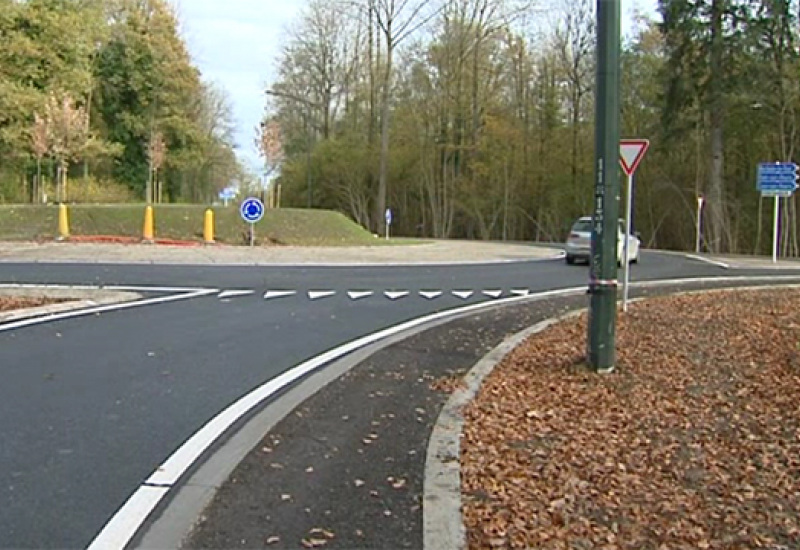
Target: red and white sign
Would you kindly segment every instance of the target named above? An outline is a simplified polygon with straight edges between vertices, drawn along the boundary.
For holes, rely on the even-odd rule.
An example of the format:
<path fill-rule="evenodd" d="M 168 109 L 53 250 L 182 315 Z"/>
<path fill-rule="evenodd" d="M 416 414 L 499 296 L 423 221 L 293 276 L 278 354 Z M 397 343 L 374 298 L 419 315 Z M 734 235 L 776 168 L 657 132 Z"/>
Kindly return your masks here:
<path fill-rule="evenodd" d="M 645 139 L 624 139 L 620 141 L 620 163 L 624 172 L 629 177 L 633 175 L 646 152 L 649 146 L 649 140 Z"/>

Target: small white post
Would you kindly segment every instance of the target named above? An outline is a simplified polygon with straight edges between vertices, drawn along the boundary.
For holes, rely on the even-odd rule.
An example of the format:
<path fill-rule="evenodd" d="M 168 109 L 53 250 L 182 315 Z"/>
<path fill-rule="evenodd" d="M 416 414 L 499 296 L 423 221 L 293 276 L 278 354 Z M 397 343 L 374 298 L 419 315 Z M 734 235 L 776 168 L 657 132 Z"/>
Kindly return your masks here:
<path fill-rule="evenodd" d="M 627 305 L 629 292 L 630 266 L 629 236 L 631 232 L 632 220 L 632 200 L 633 174 L 627 175 L 626 206 L 626 225 L 624 239 L 624 256 L 623 279 L 623 311 L 627 312 Z"/>
<path fill-rule="evenodd" d="M 697 211 L 696 234 L 696 243 L 695 250 L 696 254 L 700 254 L 701 248 L 702 219 L 702 211 L 704 202 L 704 198 L 701 194 L 697 198 Z"/>
<path fill-rule="evenodd" d="M 250 222 L 252 223 L 249 223 L 249 233 L 250 241 L 249 245 L 252 247 L 254 246 L 254 242 L 255 238 L 254 233 L 254 223 Z"/>
<path fill-rule="evenodd" d="M 777 262 L 778 251 L 779 233 L 780 226 L 779 225 L 779 220 L 780 212 L 779 207 L 780 203 L 780 199 L 779 195 L 775 195 L 774 209 L 773 232 L 773 239 L 772 262 L 775 263 Z"/>

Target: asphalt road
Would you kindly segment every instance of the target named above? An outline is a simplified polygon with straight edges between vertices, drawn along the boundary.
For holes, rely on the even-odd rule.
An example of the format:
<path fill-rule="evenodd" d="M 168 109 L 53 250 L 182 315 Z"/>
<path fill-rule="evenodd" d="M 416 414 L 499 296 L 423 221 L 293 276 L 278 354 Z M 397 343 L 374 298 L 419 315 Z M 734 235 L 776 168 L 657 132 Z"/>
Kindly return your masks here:
<path fill-rule="evenodd" d="M 586 285 L 587 268 L 566 266 L 560 259 L 492 265 L 352 267 L 241 267 L 74 264 L 0 264 L 0 283 L 86 284 L 205 288 L 254 291 L 224 300 L 216 294 L 180 301 L 50 322 L 0 333 L 0 437 L 0 547 L 66 548 L 86 546 L 138 485 L 184 441 L 222 409 L 257 386 L 309 358 L 358 337 L 428 313 L 493 299 L 482 291 L 525 289 L 533 292 Z M 757 274 L 757 270 L 730 272 L 715 266 L 676 255 L 643 252 L 641 265 L 632 267 L 633 280 Z M 263 294 L 269 290 L 298 291 L 295 295 L 265 301 Z M 442 297 L 428 300 L 417 293 L 422 290 L 443 290 Z M 337 291 L 336 295 L 310 300 L 308 291 Z M 408 296 L 392 300 L 382 294 L 386 291 L 410 291 Z M 375 291 L 356 301 L 346 291 Z M 452 291 L 475 291 L 473 295 L 460 299 Z M 149 297 L 171 293 L 153 288 Z"/>

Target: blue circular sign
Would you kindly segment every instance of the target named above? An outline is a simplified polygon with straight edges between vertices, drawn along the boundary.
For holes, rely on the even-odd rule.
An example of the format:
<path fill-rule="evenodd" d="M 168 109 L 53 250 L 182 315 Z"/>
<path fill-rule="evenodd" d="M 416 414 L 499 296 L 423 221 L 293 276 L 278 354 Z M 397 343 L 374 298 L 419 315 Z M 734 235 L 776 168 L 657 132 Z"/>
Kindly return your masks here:
<path fill-rule="evenodd" d="M 244 200 L 241 204 L 240 209 L 240 213 L 242 217 L 246 222 L 253 223 L 260 221 L 263 217 L 265 208 L 262 202 L 256 198 L 251 197 Z"/>

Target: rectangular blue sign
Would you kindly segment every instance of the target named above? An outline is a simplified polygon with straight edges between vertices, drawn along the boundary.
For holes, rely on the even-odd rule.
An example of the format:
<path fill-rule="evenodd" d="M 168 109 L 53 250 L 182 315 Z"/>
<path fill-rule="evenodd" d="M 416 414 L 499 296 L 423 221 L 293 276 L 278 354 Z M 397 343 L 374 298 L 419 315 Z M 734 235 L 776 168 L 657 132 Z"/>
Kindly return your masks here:
<path fill-rule="evenodd" d="M 760 163 L 758 166 L 757 189 L 762 193 L 791 192 L 797 188 L 797 165 L 794 163 Z"/>

